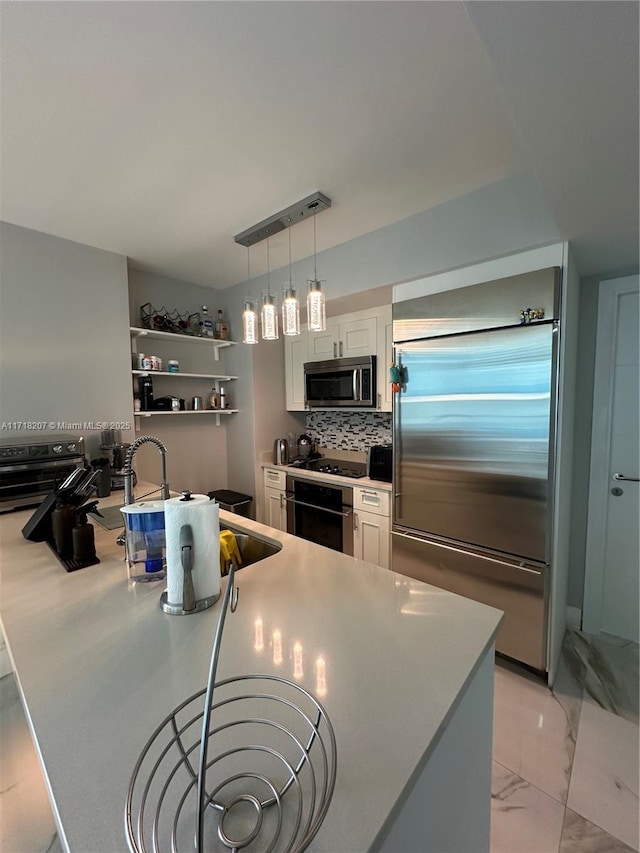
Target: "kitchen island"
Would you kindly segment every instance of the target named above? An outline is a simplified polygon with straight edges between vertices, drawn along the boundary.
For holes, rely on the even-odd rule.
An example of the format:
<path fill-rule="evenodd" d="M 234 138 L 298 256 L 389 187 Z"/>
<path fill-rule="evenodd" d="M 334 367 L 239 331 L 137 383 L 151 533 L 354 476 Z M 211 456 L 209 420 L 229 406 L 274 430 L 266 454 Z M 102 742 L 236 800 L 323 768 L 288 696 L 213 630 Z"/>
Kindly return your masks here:
<path fill-rule="evenodd" d="M 490 783 L 494 643 L 501 612 L 221 510 L 221 521 L 281 545 L 279 553 L 238 571 L 239 609 L 227 617 L 217 679 L 259 672 L 288 677 L 318 696 L 333 723 L 337 744 L 336 788 L 326 818 L 309 849 L 326 853 L 355 853 L 363 850 L 480 852 L 489 849 Z M 101 564 L 66 574 L 46 544 L 26 542 L 19 532 L 31 513 L 19 512 L 0 517 L 2 599 L 0 615 L 27 718 L 43 769 L 63 847 L 76 853 L 125 851 L 124 804 L 133 767 L 153 728 L 178 704 L 205 685 L 220 604 L 192 616 L 172 616 L 161 612 L 159 584 L 130 586 L 115 532 L 96 527 L 96 545 Z M 101 505 L 117 505 L 114 494 Z"/>

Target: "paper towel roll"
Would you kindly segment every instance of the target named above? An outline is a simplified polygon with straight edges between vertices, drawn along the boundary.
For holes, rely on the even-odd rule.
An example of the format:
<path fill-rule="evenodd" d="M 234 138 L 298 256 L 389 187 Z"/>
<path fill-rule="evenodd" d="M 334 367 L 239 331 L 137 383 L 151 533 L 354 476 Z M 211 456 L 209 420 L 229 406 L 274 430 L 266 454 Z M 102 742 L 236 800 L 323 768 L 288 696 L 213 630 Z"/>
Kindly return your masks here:
<path fill-rule="evenodd" d="M 180 531 L 182 526 L 187 524 L 191 526 L 193 536 L 192 577 L 196 601 L 220 594 L 219 504 L 205 495 L 193 494 L 188 502 L 181 498 L 172 498 L 165 501 L 165 520 L 167 575 L 167 599 L 169 604 L 182 607 L 183 601 L 183 574 L 180 543 Z"/>

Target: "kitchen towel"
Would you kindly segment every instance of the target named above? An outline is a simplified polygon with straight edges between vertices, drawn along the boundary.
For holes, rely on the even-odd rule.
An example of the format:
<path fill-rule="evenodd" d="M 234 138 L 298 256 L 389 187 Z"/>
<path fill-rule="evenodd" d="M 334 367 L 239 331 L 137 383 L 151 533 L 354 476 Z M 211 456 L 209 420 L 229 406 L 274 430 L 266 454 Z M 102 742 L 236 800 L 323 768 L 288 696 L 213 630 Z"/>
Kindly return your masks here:
<path fill-rule="evenodd" d="M 229 530 L 222 530 L 220 533 L 220 561 L 221 575 L 226 576 L 229 572 L 232 561 L 237 570 L 242 564 L 242 560 L 235 535 Z"/>
<path fill-rule="evenodd" d="M 205 495 L 193 494 L 188 501 L 181 498 L 172 498 L 165 501 L 166 558 L 167 562 L 167 602 L 174 606 L 183 606 L 183 573 L 180 543 L 180 529 L 185 524 L 191 525 L 193 537 L 192 577 L 196 601 L 220 594 L 219 504 Z"/>

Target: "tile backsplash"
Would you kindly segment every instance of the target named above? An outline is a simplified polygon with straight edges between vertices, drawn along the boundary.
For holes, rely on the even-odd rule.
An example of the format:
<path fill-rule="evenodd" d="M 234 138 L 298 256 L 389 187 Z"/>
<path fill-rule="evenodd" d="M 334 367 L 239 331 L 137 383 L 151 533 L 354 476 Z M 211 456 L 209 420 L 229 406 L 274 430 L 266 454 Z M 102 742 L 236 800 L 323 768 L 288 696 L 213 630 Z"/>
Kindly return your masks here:
<path fill-rule="evenodd" d="M 317 445 L 331 449 L 366 451 L 372 444 L 389 444 L 392 439 L 392 413 L 356 412 L 338 412 L 333 411 L 309 411 L 306 416 L 306 431 L 314 440 Z"/>

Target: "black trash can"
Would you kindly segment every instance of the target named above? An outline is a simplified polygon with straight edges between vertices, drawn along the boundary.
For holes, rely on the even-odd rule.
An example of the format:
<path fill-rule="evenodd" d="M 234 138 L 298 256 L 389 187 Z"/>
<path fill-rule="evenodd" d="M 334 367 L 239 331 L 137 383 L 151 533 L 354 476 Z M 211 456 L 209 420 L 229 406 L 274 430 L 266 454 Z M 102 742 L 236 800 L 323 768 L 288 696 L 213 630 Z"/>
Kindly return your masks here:
<path fill-rule="evenodd" d="M 250 518 L 250 507 L 253 500 L 253 496 L 226 489 L 221 489 L 208 492 L 209 498 L 216 500 L 222 509 Z"/>

